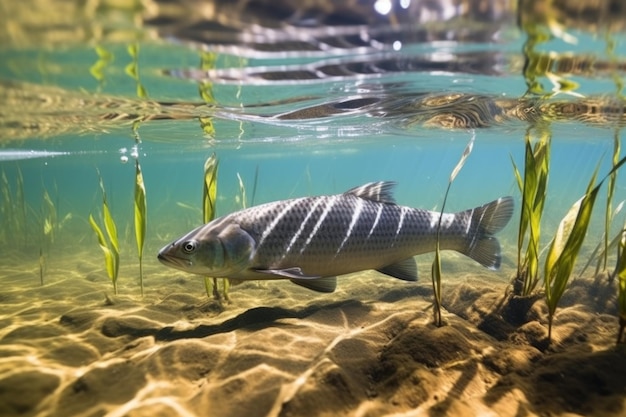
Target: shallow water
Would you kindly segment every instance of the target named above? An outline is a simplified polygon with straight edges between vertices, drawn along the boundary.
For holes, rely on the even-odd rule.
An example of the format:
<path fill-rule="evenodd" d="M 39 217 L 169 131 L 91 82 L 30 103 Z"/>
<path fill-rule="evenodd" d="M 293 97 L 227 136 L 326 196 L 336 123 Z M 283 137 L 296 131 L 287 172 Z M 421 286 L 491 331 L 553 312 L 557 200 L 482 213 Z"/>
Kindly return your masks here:
<path fill-rule="evenodd" d="M 597 371 L 600 383 L 612 384 L 606 408 L 593 409 L 593 395 L 574 408 L 542 406 L 541 376 L 527 365 L 571 350 L 611 355 L 616 330 L 616 282 L 594 278 L 595 260 L 564 299 L 565 310 L 552 351 L 537 341 L 546 324 L 545 307 L 539 300 L 522 327 L 490 328 L 486 318 L 516 272 L 520 194 L 511 161 L 523 169 L 525 138 L 551 137 L 551 160 L 541 242 L 545 248 L 570 207 L 582 196 L 596 167 L 601 179 L 610 171 L 615 144 L 622 144 L 626 8 L 613 1 L 587 2 L 596 20 L 577 3 L 552 5 L 546 11 L 535 1 L 441 2 L 437 8 L 419 1 L 323 3 L 309 7 L 290 2 L 98 1 L 83 4 L 0 0 L 0 241 L 2 328 L 0 338 L 0 415 L 203 415 L 207 407 L 222 415 L 298 415 L 307 410 L 320 415 L 359 415 L 494 412 L 501 415 L 624 412 L 624 383 L 616 383 L 606 368 Z M 335 295 L 319 295 L 284 282 L 248 283 L 230 288 L 231 303 L 223 305 L 205 296 L 202 279 L 165 267 L 156 260 L 157 250 L 202 222 L 203 166 L 213 152 L 219 160 L 216 215 L 266 202 L 301 196 L 339 193 L 370 181 L 393 180 L 398 204 L 440 211 L 451 173 L 471 139 L 473 149 L 450 189 L 445 211 L 469 209 L 508 194 L 517 201 L 512 222 L 499 234 L 504 266 L 494 273 L 455 253 L 445 253 L 443 268 L 451 335 L 430 341 L 434 349 L 443 349 L 445 337 L 457 340 L 442 357 L 430 359 L 409 350 L 409 370 L 393 373 L 386 367 L 403 367 L 400 351 L 430 328 L 430 254 L 418 256 L 420 280 L 416 287 L 370 271 L 341 278 Z M 120 239 L 119 292 L 115 297 L 94 232 L 87 221 L 91 213 L 102 224 L 100 174 Z M 147 227 L 144 257 L 145 297 L 139 297 L 137 252 L 133 227 L 135 160 L 142 167 L 147 198 Z M 576 271 L 577 277 L 603 237 L 607 186 L 601 189 Z M 118 372 L 135 375 L 119 392 L 107 390 L 107 380 Z M 618 175 L 611 208 L 626 200 L 626 182 Z M 328 395 L 332 388 L 347 395 L 335 397 L 326 408 L 315 403 L 313 395 Z M 507 369 L 492 350 L 521 355 Z M 617 236 L 625 217 L 619 210 L 612 221 L 609 237 Z M 572 376 L 572 392 L 585 381 L 584 374 Z M 29 386 L 41 382 L 14 398 L 12 387 Z M 521 386 L 520 391 L 497 388 L 508 383 Z M 363 356 L 362 363 L 351 363 L 351 353 Z M 408 314 L 414 300 L 421 313 Z"/>

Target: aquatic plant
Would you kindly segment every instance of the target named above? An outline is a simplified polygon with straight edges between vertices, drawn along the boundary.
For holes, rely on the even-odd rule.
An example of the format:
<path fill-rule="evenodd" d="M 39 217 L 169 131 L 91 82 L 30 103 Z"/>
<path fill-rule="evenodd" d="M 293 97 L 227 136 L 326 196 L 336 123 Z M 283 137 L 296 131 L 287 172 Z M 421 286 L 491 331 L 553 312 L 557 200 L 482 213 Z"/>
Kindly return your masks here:
<path fill-rule="evenodd" d="M 44 186 L 42 199 L 43 203 L 41 209 L 41 238 L 39 250 L 39 268 L 40 284 L 43 285 L 47 264 L 47 255 L 49 254 L 50 248 L 55 238 L 56 231 L 58 227 L 57 220 L 57 212 L 56 207 L 49 194 L 46 188 Z"/>
<path fill-rule="evenodd" d="M 441 327 L 443 324 L 441 312 L 442 299 L 441 298 L 441 266 L 440 243 L 440 237 L 441 223 L 447 199 L 452 183 L 464 165 L 473 148 L 475 137 L 475 133 L 466 146 L 460 159 L 450 175 L 437 225 L 437 229 L 435 253 L 435 258 L 432 265 L 431 271 L 431 275 L 434 297 L 434 322 L 436 326 Z"/>
<path fill-rule="evenodd" d="M 243 209 L 247 208 L 247 200 L 246 189 L 243 182 L 242 178 L 238 172 L 236 174 L 238 179 L 239 189 L 239 194 L 238 199 L 241 205 L 242 210 Z"/>
<path fill-rule="evenodd" d="M 27 208 L 24 195 L 24 187 L 23 176 L 19 165 L 16 170 L 16 177 L 15 190 L 12 189 L 7 174 L 3 168 L 0 176 L 0 196 L 1 200 L 0 209 L 0 243 L 7 243 L 13 245 L 17 244 L 18 236 L 22 238 L 24 247 L 28 242 L 27 227 L 27 218 L 26 214 Z"/>
<path fill-rule="evenodd" d="M 146 194 L 142 171 L 138 159 L 135 159 L 135 178 L 134 201 L 134 222 L 135 236 L 137 245 L 139 265 L 139 272 L 141 293 L 142 297 L 144 295 L 143 280 L 143 268 L 142 259 L 145 236 L 147 225 L 147 217 Z"/>
<path fill-rule="evenodd" d="M 199 93 L 204 102 L 208 104 L 215 104 L 216 102 L 215 98 L 212 91 L 213 83 L 208 79 L 204 79 L 199 82 Z M 200 69 L 204 71 L 211 70 L 215 69 L 216 65 L 217 58 L 217 54 L 214 52 L 204 51 L 200 51 Z"/>
<path fill-rule="evenodd" d="M 584 196 L 573 205 L 561 221 L 556 233 L 549 246 L 544 267 L 544 283 L 545 297 L 548 308 L 548 340 L 551 341 L 553 319 L 559 301 L 565 290 L 575 264 L 589 225 L 595 201 L 601 186 L 606 178 L 619 169 L 626 161 L 626 156 L 614 165 L 610 172 L 595 186 L 598 168 L 593 173 Z"/>
<path fill-rule="evenodd" d="M 99 84 L 99 88 L 101 88 L 105 81 L 105 72 L 114 59 L 114 55 L 109 51 L 101 45 L 97 45 L 95 49 L 98 59 L 89 69 L 90 74 L 97 80 Z"/>
<path fill-rule="evenodd" d="M 206 80 L 201 80 L 198 85 L 200 96 L 205 103 L 211 106 L 217 105 L 213 92 L 213 82 Z M 217 54 L 213 52 L 202 51 L 200 55 L 200 68 L 205 71 L 214 69 L 217 58 Z M 200 123 L 204 134 L 211 138 L 215 138 L 215 134 L 216 134 L 212 116 L 204 116 L 199 118 Z"/>
<path fill-rule="evenodd" d="M 252 195 L 250 201 L 250 205 L 253 206 L 254 206 L 254 202 L 255 200 L 258 182 L 259 170 L 259 166 L 257 165 L 255 169 L 255 174 L 253 184 Z"/>
<path fill-rule="evenodd" d="M 25 199 L 24 188 L 24 181 L 22 172 L 19 166 L 17 167 L 16 186 L 16 197 L 17 211 L 19 214 L 19 220 L 16 221 L 23 237 L 23 243 L 25 247 L 28 241 L 27 224 L 27 207 Z"/>
<path fill-rule="evenodd" d="M 521 175 L 515 163 L 512 158 L 513 169 L 522 197 L 522 206 L 519 225 L 517 248 L 517 272 L 513 287 L 515 295 L 528 296 L 537 288 L 539 280 L 539 247 L 541 219 L 543 214 L 546 196 L 550 159 L 550 147 L 551 137 L 548 131 L 544 131 L 533 147 L 529 130 L 526 135 L 525 144 L 524 175 Z M 522 252 L 526 241 L 526 249 L 522 259 Z"/>
<path fill-rule="evenodd" d="M 607 266 L 609 249 L 609 241 L 610 227 L 613 219 L 612 204 L 617 176 L 617 172 L 613 170 L 609 176 L 607 187 L 606 209 L 605 213 L 604 234 L 603 238 L 604 248 L 602 259 L 602 270 L 606 270 Z M 621 150 L 619 132 L 616 128 L 614 135 L 614 142 L 612 160 L 613 168 L 619 161 L 619 157 Z"/>
<path fill-rule="evenodd" d="M 596 263 L 596 267 L 594 275 L 597 276 L 600 272 L 603 266 L 606 251 L 610 253 L 610 252 L 617 248 L 621 239 L 621 234 L 617 234 L 608 244 L 605 250 L 604 236 L 591 253 L 586 263 L 577 276 L 582 277 L 591 264 L 595 261 Z M 626 201 L 621 201 L 612 212 L 611 217 L 613 219 L 620 213 Z"/>
<path fill-rule="evenodd" d="M 148 97 L 148 94 L 145 88 L 141 82 L 139 71 L 139 44 L 134 43 L 127 46 L 127 51 L 131 58 L 131 62 L 125 67 L 125 73 L 136 81 L 136 96 L 143 99 Z"/>
<path fill-rule="evenodd" d="M 216 211 L 217 185 L 217 175 L 219 162 L 214 152 L 205 162 L 204 167 L 203 203 L 202 205 L 203 211 L 203 222 L 207 223 L 214 219 Z M 213 296 L 216 300 L 221 300 L 217 277 L 204 277 L 206 295 L 210 297 Z M 225 300 L 228 300 L 229 282 L 227 278 L 222 278 L 223 289 L 222 294 Z"/>
<path fill-rule="evenodd" d="M 3 225 L 2 236 L 2 240 L 8 244 L 9 238 L 12 234 L 11 228 L 13 227 L 12 221 L 13 217 L 12 195 L 11 190 L 6 173 L 3 168 L 0 178 L 0 194 L 2 197 L 2 203 L 0 206 L 0 213 Z"/>
<path fill-rule="evenodd" d="M 612 211 L 612 204 L 614 195 L 614 191 L 617 178 L 617 171 L 612 171 L 609 175 L 608 179 L 607 194 L 605 212 L 604 232 L 600 243 L 594 249 L 587 262 L 580 272 L 580 277 L 594 261 L 597 261 L 595 275 L 607 270 L 608 258 L 609 254 L 619 243 L 621 239 L 621 234 L 615 237 L 609 242 L 610 229 L 612 221 L 623 208 L 625 201 L 621 201 Z M 612 160 L 613 167 L 618 163 L 621 145 L 618 131 L 616 130 L 614 136 L 614 142 Z"/>
<path fill-rule="evenodd" d="M 255 174 L 253 182 L 252 196 L 249 201 L 251 202 L 248 204 L 247 190 L 243 180 L 241 176 L 237 171 L 236 175 L 238 180 L 239 188 L 239 194 L 236 198 L 236 202 L 240 203 L 240 209 L 245 209 L 249 207 L 254 205 L 258 182 L 259 168 L 257 164 L 255 171 Z"/>
<path fill-rule="evenodd" d="M 117 281 L 119 269 L 119 243 L 117 235 L 117 228 L 111 215 L 106 196 L 103 180 L 98 170 L 99 184 L 102 192 L 103 210 L 103 218 L 104 226 L 108 239 L 105 236 L 102 230 L 95 220 L 91 213 L 89 217 L 89 223 L 97 236 L 99 245 L 104 254 L 106 271 L 112 282 L 115 294 L 117 294 Z"/>
<path fill-rule="evenodd" d="M 42 214 L 43 224 L 43 232 L 48 242 L 53 243 L 55 238 L 56 233 L 58 224 L 57 221 L 57 212 L 56 207 L 49 194 L 47 190 L 44 187 L 43 202 Z"/>
<path fill-rule="evenodd" d="M 576 92 L 579 86 L 577 82 L 567 79 L 565 74 L 559 71 L 557 65 L 562 55 L 554 52 L 543 52 L 539 47 L 556 36 L 571 41 L 576 39 L 566 33 L 556 30 L 560 26 L 555 16 L 548 15 L 544 16 L 545 22 L 541 22 L 536 19 L 530 19 L 521 13 L 520 26 L 526 34 L 526 40 L 523 46 L 523 55 L 525 59 L 523 73 L 527 88 L 526 94 L 540 95 L 545 97 L 554 95 L 558 93 L 566 93 L 577 96 L 582 96 Z M 547 79 L 552 86 L 549 92 L 542 83 L 543 78 Z"/>

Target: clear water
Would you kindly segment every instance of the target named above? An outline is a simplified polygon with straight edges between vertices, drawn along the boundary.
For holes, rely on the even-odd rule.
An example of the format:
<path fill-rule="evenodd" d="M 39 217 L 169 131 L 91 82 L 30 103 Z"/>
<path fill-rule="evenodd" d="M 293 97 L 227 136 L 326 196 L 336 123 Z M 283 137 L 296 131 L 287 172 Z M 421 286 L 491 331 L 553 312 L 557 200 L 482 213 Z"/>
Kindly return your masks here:
<path fill-rule="evenodd" d="M 353 39 L 366 39 L 358 27 L 342 26 L 346 37 L 326 35 L 323 28 L 301 28 L 298 36 L 273 29 L 274 19 L 239 30 L 256 35 L 257 43 L 204 39 L 210 31 L 183 17 L 167 20 L 171 11 L 164 7 L 144 11 L 117 6 L 96 8 L 92 24 L 105 32 L 91 35 L 69 25 L 61 10 L 56 10 L 50 24 L 38 19 L 48 11 L 43 7 L 28 15 L 23 7 L 6 5 L 7 13 L 15 13 L 15 25 L 5 28 L 0 56 L 2 107 L 0 166 L 4 175 L 0 244 L 10 258 L 18 247 L 22 263 L 37 265 L 45 215 L 44 192 L 48 193 L 55 206 L 58 225 L 54 245 L 60 254 L 71 254 L 76 241 L 99 252 L 86 218 L 101 211 L 97 170 L 103 177 L 113 215 L 122 230 L 132 230 L 134 151 L 143 169 L 148 201 L 147 264 L 156 263 L 154 252 L 171 238 L 199 224 L 204 160 L 214 152 L 220 160 L 217 213 L 224 214 L 242 207 L 237 173 L 247 188 L 248 205 L 303 195 L 336 193 L 369 181 L 388 180 L 397 181 L 397 200 L 404 205 L 433 209 L 441 206 L 449 175 L 471 137 L 476 137 L 473 152 L 451 189 L 447 209 L 461 211 L 506 194 L 520 198 L 510 161 L 523 165 L 524 139 L 530 128 L 535 138 L 541 125 L 552 135 L 553 147 L 544 229 L 549 236 L 571 204 L 579 198 L 598 163 L 601 175 L 609 170 L 615 135 L 621 142 L 619 93 L 622 71 L 617 58 L 625 51 L 621 32 L 598 36 L 580 25 L 528 48 L 532 38 L 515 21 L 515 9 L 502 2 L 505 12 L 476 23 L 475 33 L 456 30 L 452 23 L 442 23 L 444 31 L 428 20 L 420 30 L 401 27 L 362 48 Z M 443 105 L 428 109 L 415 103 L 459 94 L 475 101 L 483 98 L 513 102 L 523 97 L 545 102 L 583 102 L 597 98 L 613 104 L 604 120 L 543 116 L 544 122 L 529 122 L 513 117 L 496 120 L 482 114 L 485 123 L 454 128 L 432 121 L 441 115 L 463 111 L 464 104 Z M 507 257 L 514 253 L 516 226 L 512 223 L 502 235 Z M 303 38 L 307 48 L 272 43 L 281 37 Z M 227 26 L 240 27 L 227 6 L 222 11 Z M 623 181 L 617 182 L 615 202 L 625 199 Z M 535 61 L 553 54 L 550 70 Z M 328 47 L 329 39 L 348 39 L 342 47 Z M 23 201 L 15 200 L 19 196 L 18 171 L 23 177 Z M 594 229 L 588 245 L 595 245 L 601 232 Z M 525 94 L 535 80 L 541 93 Z M 557 65 L 572 59 L 581 69 Z M 372 39 L 381 30 L 389 26 L 372 25 Z M 122 252 L 131 252 L 135 246 L 129 240 Z M 538 23 L 527 27 L 550 32 Z M 203 131 L 201 124 L 211 122 L 212 130 Z M 259 18 L 251 12 L 240 20 Z M 536 64 L 535 79 L 527 70 Z M 27 32 L 31 22 L 40 30 Z"/>
<path fill-rule="evenodd" d="M 541 124 L 516 120 L 490 121 L 484 127 L 448 128 L 425 121 L 450 109 L 443 106 L 427 114 L 411 103 L 425 98 L 457 94 L 515 101 L 526 93 L 528 81 L 521 72 L 525 34 L 510 21 L 488 42 L 413 42 L 396 51 L 387 48 L 364 54 L 348 47 L 338 56 L 308 56 L 304 53 L 261 53 L 232 45 L 229 53 L 213 53 L 214 64 L 205 77 L 216 80 L 208 85 L 200 67 L 203 46 L 165 37 L 132 42 L 132 36 L 62 43 L 8 42 L 0 52 L 4 118 L 0 162 L 11 201 L 3 201 L 2 234 L 3 253 L 14 255 L 15 241 L 27 240 L 21 262 L 38 264 L 45 191 L 49 194 L 57 210 L 58 232 L 53 245 L 61 254 L 69 255 L 76 241 L 99 250 L 86 218 L 101 211 L 97 169 L 102 174 L 114 218 L 122 230 L 132 230 L 134 169 L 134 148 L 143 169 L 148 201 L 147 264 L 156 263 L 154 252 L 171 238 L 199 224 L 204 160 L 214 152 L 220 160 L 217 213 L 224 214 L 242 207 L 237 174 L 243 179 L 250 205 L 297 196 L 336 193 L 372 180 L 397 181 L 397 201 L 406 205 L 431 209 L 440 208 L 450 174 L 471 137 L 476 137 L 473 152 L 452 187 L 447 206 L 449 210 L 467 209 L 503 195 L 519 196 L 510 159 L 522 167 L 525 134 Z M 620 137 L 619 122 L 589 123 L 557 119 L 543 124 L 552 135 L 553 149 L 544 228 L 550 235 L 571 204 L 581 196 L 597 164 L 602 175 L 609 170 L 615 134 Z M 610 41 L 616 44 L 612 52 L 597 53 L 595 59 L 610 62 L 623 51 L 620 33 L 602 39 L 590 33 L 573 31 L 577 44 L 570 44 L 556 38 L 536 47 L 537 53 L 579 53 L 582 62 L 590 51 L 608 51 Z M 556 73 L 557 77 L 580 84 L 570 92 L 560 91 L 545 100 L 579 102 L 589 97 L 616 96 L 621 70 L 585 76 Z M 404 70 L 371 70 L 300 81 L 288 74 L 313 68 L 344 68 L 366 62 L 420 62 Z M 508 258 L 514 253 L 515 224 L 510 225 L 502 236 Z M 99 60 L 95 45 L 111 55 L 98 80 L 92 72 Z M 13 235 L 16 222 L 23 222 L 22 206 L 27 213 L 24 237 Z M 23 175 L 24 201 L 16 201 L 18 170 Z M 282 71 L 286 74 L 273 81 L 253 74 Z M 204 133 L 198 115 L 213 123 L 213 132 Z M 615 202 L 625 199 L 624 184 L 617 182 Z M 539 74 L 546 96 L 552 87 L 548 76 Z M 215 100 L 205 104 L 198 91 L 204 88 Z M 476 63 L 472 72 L 458 64 L 462 58 Z M 136 62 L 128 51 L 129 44 L 138 46 Z M 137 63 L 137 77 L 133 77 L 126 66 Z M 339 104 L 350 100 L 370 100 L 346 106 Z M 122 252 L 134 251 L 133 242 L 128 241 Z M 137 122 L 134 134 L 131 120 L 164 118 Z M 145 97 L 137 97 L 139 84 L 145 90 Z M 600 231 L 587 240 L 594 246 Z M 251 202 L 256 172 L 258 185 Z"/>
<path fill-rule="evenodd" d="M 232 11 L 233 2 L 216 2 L 214 20 L 186 8 L 200 6 L 195 2 L 145 2 L 145 9 L 120 2 L 92 2 L 96 7 L 65 4 L 53 10 L 35 1 L 0 1 L 0 129 L 0 280 L 12 288 L 37 288 L 43 271 L 45 286 L 68 276 L 94 278 L 97 291 L 112 293 L 95 235 L 88 222 L 90 214 L 101 219 L 102 199 L 98 176 L 100 172 L 121 240 L 120 284 L 128 297 L 138 295 L 136 248 L 133 229 L 134 160 L 142 165 L 147 197 L 148 221 L 144 259 L 148 297 L 166 297 L 171 291 L 167 279 L 189 279 L 184 273 L 168 269 L 155 259 L 158 249 L 200 223 L 204 161 L 214 152 L 219 160 L 217 215 L 228 213 L 243 207 L 238 175 L 245 186 L 248 206 L 298 196 L 338 193 L 370 181 L 397 181 L 396 199 L 401 205 L 440 210 L 451 173 L 471 138 L 475 138 L 473 150 L 451 187 L 445 211 L 464 210 L 510 194 L 517 200 L 514 219 L 498 236 L 503 246 L 503 268 L 491 276 L 505 284 L 515 273 L 520 196 L 511 161 L 523 168 L 525 138 L 546 132 L 552 139 L 550 175 L 544 216 L 542 245 L 546 245 L 571 205 L 582 196 L 596 166 L 602 178 L 610 169 L 615 140 L 622 144 L 623 109 L 622 90 L 626 41 L 617 17 L 600 30 L 575 13 L 568 25 L 547 27 L 541 17 L 503 0 L 490 18 L 464 17 L 462 21 L 424 14 L 417 23 L 399 13 L 400 27 L 370 9 L 373 19 L 369 25 L 309 25 L 281 28 L 280 20 L 243 6 L 241 15 Z M 585 262 L 602 237 L 606 194 L 602 189 L 582 254 Z M 449 278 L 480 269 L 469 259 L 449 257 Z M 501 115 L 502 107 L 534 108 L 535 119 Z M 626 179 L 621 172 L 616 184 L 613 208 L 626 199 Z M 451 114 L 479 118 L 477 123 L 448 125 Z M 420 256 L 421 276 L 428 277 L 431 254 Z M 615 237 L 624 222 L 624 212 L 617 213 L 610 234 Z M 569 103 L 575 110 L 559 115 L 548 111 L 558 104 Z M 489 111 L 477 114 L 471 105 L 486 101 Z M 203 287 L 200 278 L 190 290 L 202 297 Z M 518 13 L 536 22 L 519 27 Z M 546 37 L 530 47 L 534 30 Z M 273 295 L 269 293 L 257 305 L 273 305 Z M 45 232 L 47 226 L 54 229 L 54 238 Z M 584 109 L 598 102 L 597 111 Z"/>

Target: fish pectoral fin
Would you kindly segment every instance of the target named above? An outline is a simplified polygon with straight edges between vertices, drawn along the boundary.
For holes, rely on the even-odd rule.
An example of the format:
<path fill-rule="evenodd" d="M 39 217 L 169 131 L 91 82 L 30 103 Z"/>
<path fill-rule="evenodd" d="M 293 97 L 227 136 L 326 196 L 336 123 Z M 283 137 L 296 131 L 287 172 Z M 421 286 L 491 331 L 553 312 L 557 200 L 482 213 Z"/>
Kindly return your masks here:
<path fill-rule="evenodd" d="M 304 274 L 300 267 L 291 267 L 293 268 L 279 269 L 255 269 L 255 272 L 277 275 L 288 278 L 293 279 L 306 280 L 319 279 L 321 276 L 312 276 Z"/>
<path fill-rule="evenodd" d="M 336 277 L 322 277 L 324 278 L 310 279 L 291 279 L 290 281 L 295 284 L 317 292 L 330 293 L 334 292 L 336 288 Z"/>
<path fill-rule="evenodd" d="M 414 258 L 413 257 L 388 265 L 383 267 L 376 270 L 382 273 L 406 281 L 417 281 L 418 277 L 417 266 Z"/>
<path fill-rule="evenodd" d="M 291 267 L 293 268 L 279 269 L 255 269 L 256 272 L 276 275 L 288 278 L 293 283 L 318 292 L 331 293 L 335 291 L 336 287 L 336 277 L 325 277 L 306 275 L 300 267 Z"/>

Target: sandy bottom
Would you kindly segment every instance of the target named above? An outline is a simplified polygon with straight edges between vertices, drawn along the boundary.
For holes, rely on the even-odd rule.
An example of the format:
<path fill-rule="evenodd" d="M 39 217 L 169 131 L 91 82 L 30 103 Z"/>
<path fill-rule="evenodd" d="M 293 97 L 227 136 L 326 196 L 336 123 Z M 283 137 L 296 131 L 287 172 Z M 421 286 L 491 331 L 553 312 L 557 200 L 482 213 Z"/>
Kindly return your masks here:
<path fill-rule="evenodd" d="M 446 327 L 432 326 L 431 284 L 423 266 L 421 283 L 407 283 L 370 272 L 340 278 L 338 291 L 329 295 L 318 294 L 286 282 L 246 283 L 231 289 L 232 303 L 222 306 L 205 295 L 202 280 L 152 263 L 146 267 L 145 297 L 141 298 L 135 281 L 133 272 L 122 270 L 119 295 L 115 296 L 97 258 L 49 268 L 44 286 L 39 286 L 37 269 L 3 268 L 0 297 L 0 416 L 24 416 L 345 416 L 416 415 L 441 416 L 550 416 L 555 415 L 626 416 L 626 345 L 616 345 L 615 284 L 604 278 L 574 280 L 555 319 L 554 343 L 546 345 L 546 309 L 543 300 L 516 300 L 502 307 L 506 273 L 494 273 L 454 261 L 464 272 L 444 264 L 444 296 Z"/>

